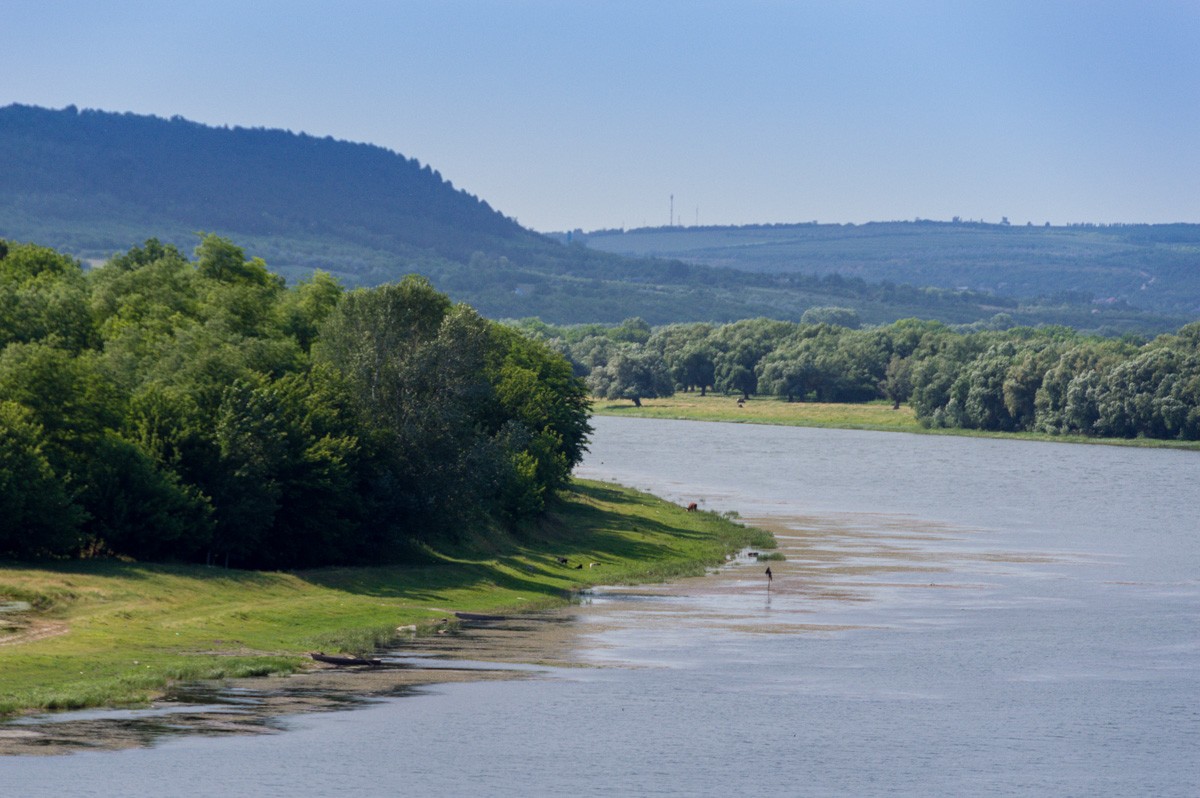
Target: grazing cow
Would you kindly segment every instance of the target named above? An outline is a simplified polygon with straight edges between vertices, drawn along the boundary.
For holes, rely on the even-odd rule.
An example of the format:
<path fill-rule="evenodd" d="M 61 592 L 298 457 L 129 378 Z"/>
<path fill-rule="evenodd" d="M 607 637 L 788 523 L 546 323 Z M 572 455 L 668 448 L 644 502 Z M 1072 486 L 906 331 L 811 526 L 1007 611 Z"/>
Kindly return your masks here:
<path fill-rule="evenodd" d="M 687 512 L 695 512 L 698 510 L 698 506 L 696 502 L 692 502 L 687 505 Z"/>

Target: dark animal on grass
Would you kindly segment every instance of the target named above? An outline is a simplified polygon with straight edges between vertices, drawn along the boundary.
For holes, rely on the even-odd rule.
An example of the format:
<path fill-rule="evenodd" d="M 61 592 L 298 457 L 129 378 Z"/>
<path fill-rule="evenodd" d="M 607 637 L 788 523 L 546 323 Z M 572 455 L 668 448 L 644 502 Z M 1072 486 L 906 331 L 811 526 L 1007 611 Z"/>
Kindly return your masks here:
<path fill-rule="evenodd" d="M 692 502 L 687 505 L 687 512 L 695 512 L 698 510 L 698 506 L 696 502 Z"/>

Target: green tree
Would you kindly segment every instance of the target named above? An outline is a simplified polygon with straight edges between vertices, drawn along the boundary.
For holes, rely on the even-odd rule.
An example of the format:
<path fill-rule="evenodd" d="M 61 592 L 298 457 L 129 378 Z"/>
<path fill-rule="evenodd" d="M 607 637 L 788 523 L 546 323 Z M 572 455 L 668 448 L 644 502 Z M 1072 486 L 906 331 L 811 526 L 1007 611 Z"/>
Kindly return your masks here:
<path fill-rule="evenodd" d="M 1092 434 L 1094 424 L 1098 416 L 1095 393 L 1098 373 L 1122 357 L 1111 346 L 1090 342 L 1077 342 L 1061 350 L 1055 362 L 1049 365 L 1034 397 L 1035 415 L 1034 427 L 1040 431 L 1058 434 Z"/>
<path fill-rule="evenodd" d="M 0 556 L 22 557 L 75 554 L 83 543 L 82 524 L 86 517 L 84 510 L 73 502 L 60 477 L 55 472 L 44 452 L 45 437 L 32 412 L 16 402 L 0 400 Z"/>
<path fill-rule="evenodd" d="M 118 427 L 125 413 L 124 398 L 102 369 L 97 353 L 87 352 L 77 356 L 44 341 L 25 344 L 11 344 L 0 353 L 0 399 L 18 402 L 28 409 L 45 436 L 45 453 L 57 473 L 69 483 L 78 480 L 94 447 L 106 430 Z"/>
<path fill-rule="evenodd" d="M 494 493 L 498 458 L 495 445 L 477 435 L 478 418 L 495 400 L 485 372 L 489 341 L 487 322 L 465 306 L 455 308 L 423 278 L 410 277 L 398 284 L 350 292 L 327 320 L 312 351 L 318 363 L 327 363 L 346 376 L 362 427 L 380 449 L 384 472 L 378 480 L 377 499 L 399 528 L 414 536 L 443 533 L 485 505 L 481 498 Z"/>
<path fill-rule="evenodd" d="M 1004 383 L 1015 352 L 1014 347 L 1008 343 L 993 347 L 966 366 L 958 378 L 966 383 L 966 395 L 961 404 L 960 424 L 968 428 L 1010 431 L 1014 429 L 1014 421 L 1004 401 Z"/>
<path fill-rule="evenodd" d="M 397 398 L 384 393 L 389 386 L 404 390 L 397 373 L 406 367 L 408 356 L 423 342 L 434 338 L 451 307 L 449 299 L 435 290 L 427 280 L 410 275 L 399 283 L 372 289 L 357 289 L 346 294 L 336 309 L 321 326 L 320 336 L 314 347 L 314 357 L 332 365 L 345 374 L 368 412 L 388 413 L 387 403 L 395 404 Z"/>
<path fill-rule="evenodd" d="M 338 305 L 344 292 L 340 284 L 328 273 L 319 270 L 285 294 L 279 306 L 280 325 L 284 333 L 295 339 L 305 352 L 309 351 L 318 334 L 319 327 Z"/>
<path fill-rule="evenodd" d="M 646 344 L 652 334 L 652 329 L 648 322 L 639 317 L 627 318 L 616 326 L 610 329 L 607 334 L 610 339 L 617 342 L 642 345 Z"/>
<path fill-rule="evenodd" d="M 192 487 L 181 484 L 174 472 L 161 470 L 140 448 L 111 431 L 106 431 L 91 451 L 81 478 L 80 502 L 87 508 L 89 517 L 84 527 L 89 544 L 95 551 L 118 554 L 142 560 L 193 559 L 207 548 L 211 536 L 210 506 L 206 498 Z"/>
<path fill-rule="evenodd" d="M 673 383 L 661 359 L 656 354 L 629 347 L 617 351 L 605 366 L 597 367 L 588 379 L 588 387 L 592 394 L 603 399 L 623 399 L 632 401 L 639 408 L 642 399 L 670 396 L 674 393 Z"/>
<path fill-rule="evenodd" d="M 698 389 L 703 397 L 714 384 L 716 348 L 708 341 L 713 328 L 711 324 L 674 324 L 656 329 L 648 340 L 646 346 L 660 355 L 678 389 L 686 392 Z"/>
<path fill-rule="evenodd" d="M 371 554 L 359 533 L 366 519 L 365 484 L 370 475 L 368 459 L 360 444 L 350 391 L 338 374 L 325 366 L 307 372 L 288 375 L 276 381 L 238 382 L 228 387 L 217 422 L 216 437 L 219 455 L 206 488 L 212 496 L 216 525 L 211 549 L 214 557 L 240 565 L 261 568 L 294 568 L 352 561 Z"/>
<path fill-rule="evenodd" d="M 715 385 L 716 374 L 715 354 L 713 348 L 705 344 L 695 344 L 685 349 L 681 354 L 675 374 L 677 381 L 689 390 L 698 388 L 702 397 L 706 395 L 707 390 Z"/>
<path fill-rule="evenodd" d="M 912 394 L 913 389 L 912 376 L 912 362 L 910 358 L 893 355 L 888 364 L 885 371 L 885 377 L 881 387 L 887 398 L 893 402 L 893 409 L 899 409 L 900 405 L 908 401 Z"/>
<path fill-rule="evenodd" d="M 811 307 L 804 311 L 800 320 L 800 324 L 812 325 L 823 324 L 843 327 L 856 330 L 862 323 L 858 312 L 850 308 L 829 306 L 827 307 Z"/>
<path fill-rule="evenodd" d="M 1168 423 L 1162 412 L 1162 397 L 1171 393 L 1184 366 L 1178 352 L 1168 347 L 1151 346 L 1130 359 L 1122 361 L 1102 374 L 1096 391 L 1098 412 L 1095 429 L 1098 434 L 1114 437 L 1131 437 L 1142 436 L 1159 438 L 1168 437 Z"/>
<path fill-rule="evenodd" d="M 226 388 L 215 422 L 214 436 L 220 453 L 217 467 L 204 487 L 213 502 L 215 527 L 211 549 L 213 555 L 226 564 L 254 567 L 265 538 L 274 524 L 282 493 L 280 470 L 286 445 L 285 434 L 268 390 L 263 387 L 238 380 Z"/>
<path fill-rule="evenodd" d="M 757 389 L 768 395 L 785 396 L 788 402 L 807 399 L 809 394 L 817 390 L 823 376 L 819 371 L 813 359 L 798 346 L 776 350 L 763 358 L 758 364 Z"/>
<path fill-rule="evenodd" d="M 0 347 L 13 342 L 27 343 L 53 338 L 57 346 L 75 353 L 94 346 L 99 341 L 88 303 L 87 285 L 80 264 L 73 259 L 47 248 L 29 244 L 13 244 L 6 247 L 4 256 L 0 258 Z"/>
<path fill-rule="evenodd" d="M 91 307 L 105 342 L 112 342 L 127 334 L 151 341 L 168 335 L 182 324 L 202 321 L 202 281 L 194 268 L 175 247 L 163 245 L 155 239 L 149 239 L 142 248 L 136 247 L 125 254 L 116 257 L 89 274 Z"/>
<path fill-rule="evenodd" d="M 1099 399 L 1101 388 L 1101 372 L 1094 370 L 1085 370 L 1073 376 L 1067 385 L 1062 416 L 1062 428 L 1064 432 L 1092 435 L 1098 434 L 1096 425 L 1100 417 Z"/>
<path fill-rule="evenodd" d="M 574 375 L 568 361 L 542 344 L 522 337 L 498 325 L 491 327 L 492 343 L 489 372 L 504 419 L 518 422 L 536 436 L 545 436 L 543 441 L 530 444 L 539 451 L 529 454 L 534 457 L 539 482 L 552 490 L 566 486 L 572 469 L 582 461 L 591 429 L 588 419 L 589 407 L 586 383 Z"/>
<path fill-rule="evenodd" d="M 1058 359 L 1061 350 L 1058 345 L 1044 338 L 1037 338 L 1016 352 L 1005 376 L 1002 388 L 1006 411 L 1012 420 L 1013 428 L 1017 430 L 1032 430 L 1036 424 L 1037 407 L 1036 398 L 1047 372 Z"/>
<path fill-rule="evenodd" d="M 260 258 L 246 259 L 244 251 L 228 240 L 212 234 L 204 234 L 196 250 L 196 268 L 201 277 L 223 283 L 282 287 L 283 279 L 269 272 L 265 262 Z"/>
<path fill-rule="evenodd" d="M 960 378 L 963 371 L 984 347 L 982 339 L 935 330 L 923 335 L 913 354 L 912 383 L 913 388 L 910 403 L 922 424 L 937 427 L 949 427 L 961 425 L 963 410 L 970 381 Z"/>
<path fill-rule="evenodd" d="M 760 318 L 741 321 L 725 325 L 714 332 L 710 339 L 717 353 L 714 358 L 715 389 L 728 393 L 740 393 L 745 399 L 757 392 L 757 376 L 756 371 L 759 361 L 796 330 L 793 324 Z"/>

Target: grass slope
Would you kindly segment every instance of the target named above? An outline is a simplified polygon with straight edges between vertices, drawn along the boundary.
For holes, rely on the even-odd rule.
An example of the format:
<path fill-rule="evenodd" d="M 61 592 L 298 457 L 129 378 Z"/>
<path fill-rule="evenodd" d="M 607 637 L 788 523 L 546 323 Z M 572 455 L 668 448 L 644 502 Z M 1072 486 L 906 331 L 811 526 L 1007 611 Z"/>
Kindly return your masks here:
<path fill-rule="evenodd" d="M 193 567 L 86 561 L 50 565 L 0 564 L 0 606 L 16 600 L 31 605 L 29 611 L 0 613 L 0 714 L 143 702 L 175 681 L 287 672 L 304 667 L 309 650 L 366 652 L 394 637 L 396 626 L 434 624 L 454 610 L 492 611 L 530 609 L 566 602 L 571 592 L 587 585 L 653 581 L 697 573 L 742 546 L 771 547 L 770 536 L 708 512 L 692 513 L 647 495 L 608 484 L 579 482 L 538 528 L 516 537 L 479 539 L 455 551 L 425 552 L 425 563 L 408 566 L 324 569 L 299 572 L 251 572 Z M 558 563 L 558 557 L 568 558 L 571 568 Z"/>
<path fill-rule="evenodd" d="M 737 403 L 738 397 L 712 394 L 702 397 L 695 393 L 680 393 L 668 398 L 642 399 L 642 408 L 623 402 L 593 401 L 593 414 L 603 415 L 815 427 L 875 430 L 898 432 L 926 432 L 908 406 L 893 410 L 890 402 L 875 402 L 862 404 L 790 403 L 775 397 L 753 397 L 742 406 Z"/>

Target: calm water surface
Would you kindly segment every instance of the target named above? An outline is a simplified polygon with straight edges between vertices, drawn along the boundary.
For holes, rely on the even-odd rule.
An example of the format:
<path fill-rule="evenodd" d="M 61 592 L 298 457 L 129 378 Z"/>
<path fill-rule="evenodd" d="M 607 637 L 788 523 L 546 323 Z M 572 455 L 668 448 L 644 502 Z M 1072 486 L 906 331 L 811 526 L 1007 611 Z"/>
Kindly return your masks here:
<path fill-rule="evenodd" d="M 598 590 L 572 613 L 579 630 L 578 667 L 545 669 L 537 679 L 438 686 L 362 709 L 286 719 L 286 732 L 255 737 L 174 739 L 141 751 L 0 759 L 0 785 L 21 795 L 336 795 L 889 795 L 1200 796 L 1200 455 L 1192 452 L 598 417 L 592 451 L 580 475 L 617 481 L 708 509 L 733 511 L 777 529 L 787 561 L 771 563 L 775 578 L 768 592 L 762 567 L 744 559 L 707 578 L 651 588 Z"/>

